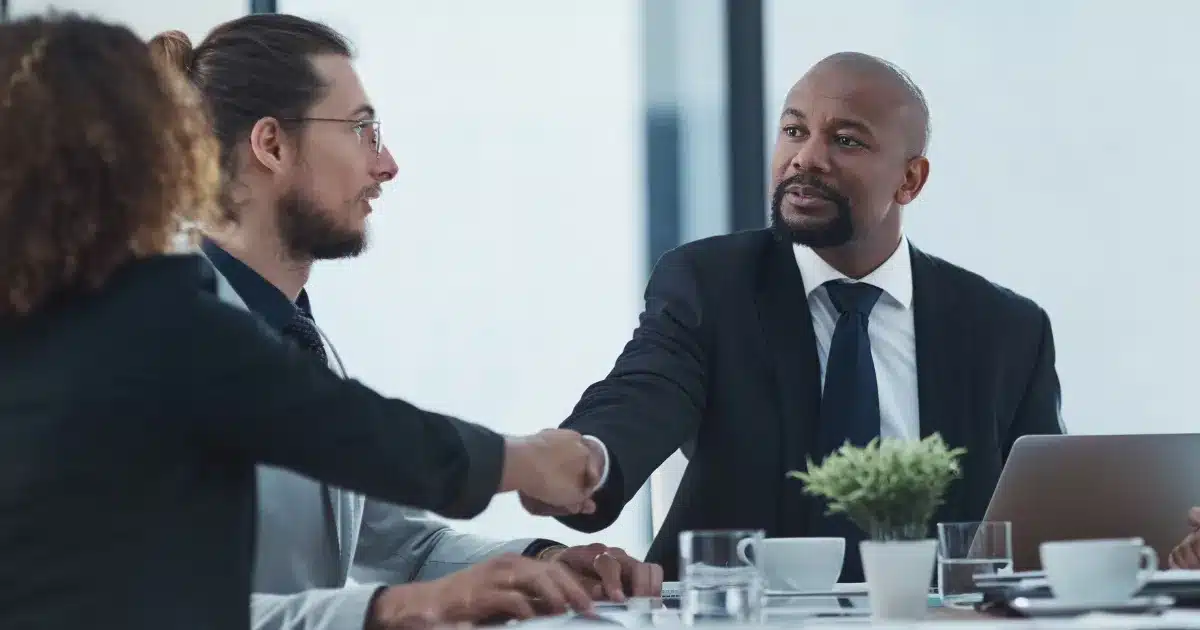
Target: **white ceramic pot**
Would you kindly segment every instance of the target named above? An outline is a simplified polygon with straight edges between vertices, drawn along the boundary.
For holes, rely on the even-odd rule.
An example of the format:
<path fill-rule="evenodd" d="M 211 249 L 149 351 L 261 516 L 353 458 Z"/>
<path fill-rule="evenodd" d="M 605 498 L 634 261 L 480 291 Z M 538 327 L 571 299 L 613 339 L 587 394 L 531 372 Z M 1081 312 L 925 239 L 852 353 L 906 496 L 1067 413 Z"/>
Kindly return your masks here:
<path fill-rule="evenodd" d="M 937 539 L 910 541 L 862 541 L 859 545 L 872 615 L 879 619 L 906 620 L 920 619 L 925 616 L 928 604 L 928 592 L 936 557 Z"/>

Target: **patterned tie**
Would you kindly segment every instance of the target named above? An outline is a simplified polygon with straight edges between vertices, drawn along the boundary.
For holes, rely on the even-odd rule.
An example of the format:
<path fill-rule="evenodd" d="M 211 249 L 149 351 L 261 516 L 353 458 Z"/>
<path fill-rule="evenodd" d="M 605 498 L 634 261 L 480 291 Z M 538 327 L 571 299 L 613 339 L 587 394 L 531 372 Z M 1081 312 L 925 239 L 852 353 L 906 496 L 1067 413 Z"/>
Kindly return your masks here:
<path fill-rule="evenodd" d="M 317 355 L 323 363 L 327 363 L 328 359 L 321 336 L 314 322 L 302 312 L 297 310 L 292 320 L 282 329 L 282 334 L 305 349 L 310 351 Z"/>
<path fill-rule="evenodd" d="M 282 330 L 283 336 L 316 355 L 324 365 L 328 365 L 328 359 L 322 338 L 313 320 L 297 309 L 293 319 Z M 333 523 L 331 551 L 335 565 L 341 570 L 344 566 L 342 537 L 343 531 L 340 498 L 335 498 L 335 493 L 339 492 L 327 483 L 321 482 L 322 504 Z"/>
<path fill-rule="evenodd" d="M 830 345 L 821 404 L 818 447 L 821 459 L 847 442 L 862 447 L 880 434 L 880 419 L 878 389 L 868 333 L 869 315 L 881 295 L 881 290 L 868 284 L 833 281 L 824 285 L 839 314 Z M 859 544 L 866 537 L 864 533 L 841 514 L 820 518 L 814 535 L 846 538 L 845 558 L 840 581 L 855 582 L 863 580 Z"/>

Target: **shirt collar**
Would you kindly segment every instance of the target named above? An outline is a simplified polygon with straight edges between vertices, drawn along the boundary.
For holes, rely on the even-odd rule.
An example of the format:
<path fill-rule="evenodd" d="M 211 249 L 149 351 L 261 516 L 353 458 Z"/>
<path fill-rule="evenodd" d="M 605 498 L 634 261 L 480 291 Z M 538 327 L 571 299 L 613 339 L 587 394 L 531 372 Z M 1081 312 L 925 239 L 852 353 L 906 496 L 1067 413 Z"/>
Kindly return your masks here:
<path fill-rule="evenodd" d="M 203 251 L 215 267 L 226 279 L 251 311 L 255 312 L 270 326 L 279 332 L 292 321 L 298 312 L 312 319 L 312 314 L 308 297 L 305 291 L 301 291 L 295 303 L 291 302 L 280 290 L 243 262 L 224 250 L 211 240 L 205 238 L 201 246 Z"/>
<path fill-rule="evenodd" d="M 912 298 L 912 276 L 910 250 L 907 238 L 902 236 L 899 245 L 890 257 L 880 266 L 859 281 L 867 283 L 879 288 L 904 309 L 910 308 Z M 832 280 L 854 281 L 832 267 L 807 246 L 794 244 L 793 249 L 806 291 L 806 298 L 825 283 Z"/>

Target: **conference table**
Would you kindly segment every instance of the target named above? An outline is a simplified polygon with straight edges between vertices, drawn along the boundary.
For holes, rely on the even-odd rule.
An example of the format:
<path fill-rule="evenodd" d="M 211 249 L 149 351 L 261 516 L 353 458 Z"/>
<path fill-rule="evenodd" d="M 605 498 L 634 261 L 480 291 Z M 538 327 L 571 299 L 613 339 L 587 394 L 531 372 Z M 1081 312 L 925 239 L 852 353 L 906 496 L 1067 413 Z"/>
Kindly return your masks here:
<path fill-rule="evenodd" d="M 766 620 L 759 624 L 723 623 L 697 624 L 693 627 L 724 628 L 730 630 L 772 630 L 786 628 L 821 630 L 871 629 L 958 630 L 1200 630 L 1200 610 L 1171 610 L 1159 615 L 1119 615 L 1098 613 L 1078 617 L 1029 619 L 1000 617 L 965 608 L 932 607 L 924 619 L 911 621 L 887 621 L 861 617 L 806 617 L 800 609 L 786 608 L 775 612 L 768 606 Z M 572 629 L 583 627 L 599 628 L 604 626 L 630 628 L 686 628 L 677 611 L 652 600 L 644 600 L 627 605 L 600 604 L 593 619 L 568 615 L 509 624 L 517 630 L 549 630 L 557 628 Z"/>

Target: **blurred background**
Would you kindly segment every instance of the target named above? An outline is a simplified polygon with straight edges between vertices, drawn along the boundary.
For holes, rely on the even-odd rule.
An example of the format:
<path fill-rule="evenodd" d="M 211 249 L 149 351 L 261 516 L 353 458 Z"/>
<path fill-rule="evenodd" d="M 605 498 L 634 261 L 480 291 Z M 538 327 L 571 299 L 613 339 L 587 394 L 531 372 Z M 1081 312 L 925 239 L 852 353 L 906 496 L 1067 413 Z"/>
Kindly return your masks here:
<path fill-rule="evenodd" d="M 809 66 L 827 54 L 850 49 L 882 56 L 907 70 L 927 94 L 933 117 L 930 182 L 905 217 L 914 244 L 1038 301 L 1054 325 L 1067 428 L 1072 434 L 1196 431 L 1191 391 L 1197 342 L 1200 213 L 1191 207 L 1200 138 L 1200 83 L 1193 73 L 1200 45 L 1190 34 L 1200 5 L 1169 1 L 1023 0 L 976 2 L 933 0 L 216 0 L 181 4 L 147 0 L 0 0 L 0 14 L 12 18 L 57 7 L 124 22 L 147 39 L 163 29 L 183 29 L 198 43 L 213 26 L 248 12 L 289 12 L 326 22 L 349 37 L 358 49 L 357 66 L 383 121 L 382 136 L 401 167 L 372 215 L 372 248 L 360 259 L 319 265 L 309 286 L 315 313 L 353 374 L 383 392 L 512 433 L 527 433 L 562 422 L 586 386 L 605 375 L 636 324 L 646 277 L 660 253 L 684 241 L 766 224 L 766 168 L 782 98 Z M 571 543 L 598 539 L 642 555 L 672 496 L 684 462 L 677 453 L 609 530 L 595 536 L 576 533 L 551 520 L 528 517 L 512 497 L 499 497 L 484 515 L 459 527 L 497 537 L 544 536 Z"/>

